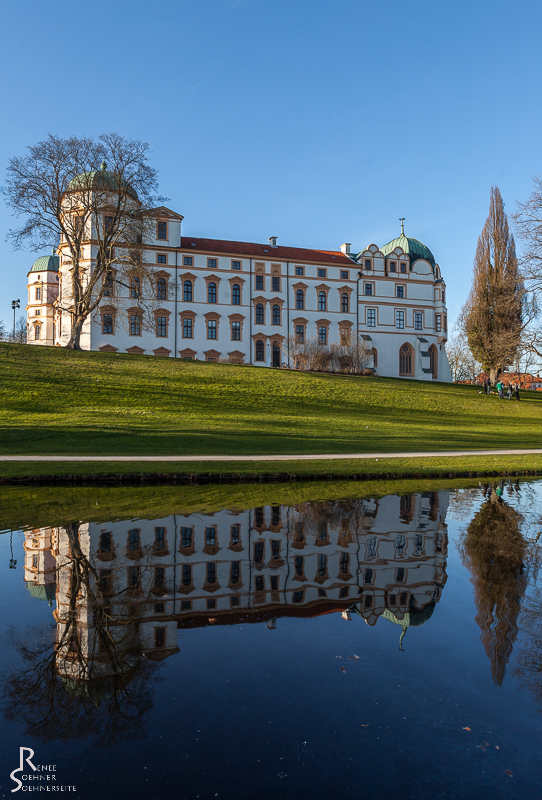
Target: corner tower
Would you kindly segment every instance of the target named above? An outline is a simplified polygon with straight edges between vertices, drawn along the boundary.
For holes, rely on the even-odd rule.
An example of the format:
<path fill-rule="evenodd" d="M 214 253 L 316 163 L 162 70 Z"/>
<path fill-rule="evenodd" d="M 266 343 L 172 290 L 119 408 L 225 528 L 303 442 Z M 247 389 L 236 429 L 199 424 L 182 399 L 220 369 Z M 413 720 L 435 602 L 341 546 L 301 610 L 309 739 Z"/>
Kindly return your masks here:
<path fill-rule="evenodd" d="M 55 329 L 54 306 L 59 294 L 59 259 L 54 249 L 51 255 L 38 257 L 28 274 L 27 286 L 28 290 L 28 302 L 26 306 L 27 316 L 27 343 L 32 344 L 53 346 L 55 342 Z"/>

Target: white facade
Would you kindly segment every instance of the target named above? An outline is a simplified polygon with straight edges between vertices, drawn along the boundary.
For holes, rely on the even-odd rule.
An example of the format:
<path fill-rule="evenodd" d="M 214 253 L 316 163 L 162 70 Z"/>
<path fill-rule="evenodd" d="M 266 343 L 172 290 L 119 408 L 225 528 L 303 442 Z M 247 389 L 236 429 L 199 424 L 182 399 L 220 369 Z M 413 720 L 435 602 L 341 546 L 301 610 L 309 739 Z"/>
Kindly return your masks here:
<path fill-rule="evenodd" d="M 347 509 L 319 512 L 317 503 L 298 507 L 270 506 L 241 511 L 226 510 L 211 514 L 176 515 L 152 520 L 143 519 L 30 531 L 26 536 L 25 578 L 35 597 L 41 596 L 35 587 L 54 584 L 56 595 L 57 646 L 61 659 L 60 672 L 85 679 L 112 669 L 107 648 L 113 647 L 116 665 L 128 669 L 137 653 L 161 659 L 177 652 L 177 629 L 265 621 L 271 629 L 285 616 L 312 617 L 332 612 L 341 613 L 346 621 L 358 615 L 372 626 L 382 617 L 404 629 L 422 624 L 431 616 L 445 586 L 448 539 L 446 521 L 449 493 L 430 492 L 426 494 L 353 501 Z M 75 576 L 84 576 L 73 593 Z"/>
<path fill-rule="evenodd" d="M 114 296 L 103 298 L 97 311 L 86 320 L 81 339 L 83 349 L 269 366 L 296 367 L 289 341 L 316 338 L 322 344 L 355 342 L 356 336 L 372 352 L 375 374 L 433 380 L 452 381 L 444 345 L 447 337 L 447 318 L 444 281 L 430 251 L 416 240 L 401 236 L 396 247 L 380 249 L 374 244 L 354 255 L 347 244 L 335 252 L 278 246 L 273 236 L 267 245 L 181 236 L 182 216 L 164 207 L 152 211 L 156 221 L 156 235 L 147 244 L 143 261 L 154 273 L 152 296 L 132 299 L 130 286 L 114 286 Z M 36 339 L 34 304 L 28 303 L 29 343 L 67 345 L 71 330 L 68 293 L 70 284 L 64 243 L 58 249 L 60 260 L 58 301 L 51 293 L 47 314 L 52 318 L 45 339 L 41 328 Z M 92 271 L 96 249 L 90 240 L 84 247 L 84 258 Z M 28 275 L 31 300 L 36 273 L 34 268 Z"/>

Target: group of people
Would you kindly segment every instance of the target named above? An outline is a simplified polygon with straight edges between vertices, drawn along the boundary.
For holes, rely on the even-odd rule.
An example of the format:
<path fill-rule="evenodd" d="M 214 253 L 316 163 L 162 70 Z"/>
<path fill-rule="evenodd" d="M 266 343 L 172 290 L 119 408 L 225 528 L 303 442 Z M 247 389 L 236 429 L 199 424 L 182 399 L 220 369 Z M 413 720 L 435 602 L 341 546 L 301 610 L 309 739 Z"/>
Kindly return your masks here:
<path fill-rule="evenodd" d="M 495 385 L 499 399 L 520 400 L 519 390 L 520 388 L 518 383 L 508 383 L 506 386 L 500 379 Z M 484 383 L 485 394 L 492 394 L 492 385 L 490 380 L 488 377 Z"/>

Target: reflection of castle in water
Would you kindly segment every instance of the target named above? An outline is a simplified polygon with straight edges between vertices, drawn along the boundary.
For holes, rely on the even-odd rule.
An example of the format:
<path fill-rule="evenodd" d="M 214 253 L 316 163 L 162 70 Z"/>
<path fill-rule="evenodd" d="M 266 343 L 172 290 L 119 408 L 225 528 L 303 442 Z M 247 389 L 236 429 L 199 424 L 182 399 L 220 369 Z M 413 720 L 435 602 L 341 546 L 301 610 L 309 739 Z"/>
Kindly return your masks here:
<path fill-rule="evenodd" d="M 433 492 L 425 494 L 288 507 L 271 506 L 244 511 L 223 511 L 213 514 L 173 515 L 163 519 L 81 525 L 34 530 L 25 535 L 25 581 L 34 596 L 51 599 L 56 588 L 58 669 L 68 676 L 89 677 L 69 665 L 79 653 L 88 667 L 102 663 L 101 674 L 107 674 L 113 648 L 161 659 L 177 651 L 177 629 L 211 625 L 267 621 L 272 628 L 281 616 L 310 617 L 341 611 L 346 619 L 357 613 L 371 626 L 382 616 L 404 628 L 424 623 L 431 615 L 446 580 L 447 535 L 445 522 L 449 493 Z"/>

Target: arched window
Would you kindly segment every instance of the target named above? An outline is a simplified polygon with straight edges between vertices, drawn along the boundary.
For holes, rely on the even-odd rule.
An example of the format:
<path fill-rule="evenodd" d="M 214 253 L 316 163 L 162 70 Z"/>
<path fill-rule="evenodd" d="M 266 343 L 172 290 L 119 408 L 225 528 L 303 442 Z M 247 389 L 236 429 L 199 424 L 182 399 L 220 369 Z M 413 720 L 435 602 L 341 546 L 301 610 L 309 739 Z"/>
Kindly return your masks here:
<path fill-rule="evenodd" d="M 216 304 L 217 300 L 217 292 L 216 283 L 212 282 L 211 281 L 208 285 L 208 303 Z"/>
<path fill-rule="evenodd" d="M 281 320 L 280 307 L 279 305 L 274 305 L 272 309 L 272 324 L 275 325 L 279 325 L 281 324 Z"/>
<path fill-rule="evenodd" d="M 165 278 L 160 278 L 157 282 L 157 299 L 162 300 L 167 300 L 167 284 Z"/>
<path fill-rule="evenodd" d="M 433 343 L 429 348 L 430 367 L 433 379 L 438 379 L 438 352 L 436 347 Z"/>
<path fill-rule="evenodd" d="M 264 308 L 263 304 L 259 303 L 256 306 L 256 324 L 264 324 Z"/>
<path fill-rule="evenodd" d="M 296 309 L 300 310 L 304 309 L 304 294 L 302 290 L 299 288 L 296 292 Z"/>
<path fill-rule="evenodd" d="M 183 298 L 184 302 L 191 302 L 193 298 L 193 293 L 192 282 L 189 280 L 185 280 L 183 284 Z"/>
<path fill-rule="evenodd" d="M 412 376 L 413 372 L 413 351 L 411 345 L 406 343 L 401 346 L 399 354 L 399 376 Z"/>
<path fill-rule="evenodd" d="M 35 325 L 35 340 L 40 340 L 41 336 L 41 325 Z"/>
<path fill-rule="evenodd" d="M 347 293 L 343 293 L 341 296 L 341 312 L 344 313 L 349 313 L 349 297 Z"/>
<path fill-rule="evenodd" d="M 404 296 L 404 287 L 400 285 L 396 286 L 396 297 L 399 298 L 403 298 Z"/>
<path fill-rule="evenodd" d="M 241 296 L 240 285 L 235 283 L 232 287 L 232 304 L 235 305 L 240 305 L 241 303 Z"/>
<path fill-rule="evenodd" d="M 327 297 L 325 292 L 321 291 L 318 296 L 318 310 L 321 311 L 326 311 L 327 301 Z"/>
<path fill-rule="evenodd" d="M 259 339 L 256 343 L 256 355 L 255 360 L 258 362 L 263 362 L 265 359 L 265 349 L 264 342 Z"/>
<path fill-rule="evenodd" d="M 131 298 L 139 299 L 141 295 L 140 284 L 140 280 L 137 276 L 132 278 L 131 285 Z"/>

